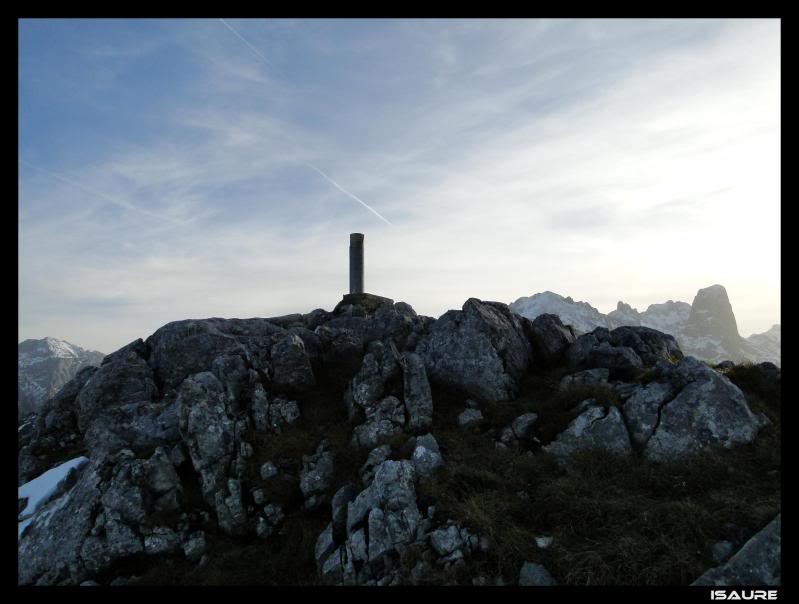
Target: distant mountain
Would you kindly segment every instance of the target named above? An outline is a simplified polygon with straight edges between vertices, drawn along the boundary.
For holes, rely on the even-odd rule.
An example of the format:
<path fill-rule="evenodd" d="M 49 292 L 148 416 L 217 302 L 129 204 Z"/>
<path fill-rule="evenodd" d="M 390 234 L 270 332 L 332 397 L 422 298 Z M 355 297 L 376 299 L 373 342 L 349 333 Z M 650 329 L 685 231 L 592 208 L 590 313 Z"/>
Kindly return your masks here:
<path fill-rule="evenodd" d="M 744 338 L 739 334 L 735 317 L 725 288 L 719 284 L 698 290 L 692 304 L 670 300 L 664 303 L 650 305 L 643 313 L 619 300 L 616 310 L 605 315 L 586 302 L 574 300 L 549 291 L 518 299 L 509 305 L 512 311 L 531 319 L 543 313 L 557 314 L 565 324 L 570 324 L 578 331 L 584 333 L 599 327 L 611 329 L 624 325 L 641 325 L 674 335 L 684 353 L 711 362 L 719 362 L 723 360 L 744 361 L 770 361 L 780 366 L 781 360 L 781 334 L 779 325 L 774 325 L 769 331 Z"/>
<path fill-rule="evenodd" d="M 75 376 L 80 369 L 87 366 L 99 366 L 105 355 L 100 352 L 87 350 L 65 341 L 54 338 L 47 337 L 42 339 L 28 339 L 18 344 L 18 418 L 37 411 L 43 402 L 51 397 L 65 384 Z"/>

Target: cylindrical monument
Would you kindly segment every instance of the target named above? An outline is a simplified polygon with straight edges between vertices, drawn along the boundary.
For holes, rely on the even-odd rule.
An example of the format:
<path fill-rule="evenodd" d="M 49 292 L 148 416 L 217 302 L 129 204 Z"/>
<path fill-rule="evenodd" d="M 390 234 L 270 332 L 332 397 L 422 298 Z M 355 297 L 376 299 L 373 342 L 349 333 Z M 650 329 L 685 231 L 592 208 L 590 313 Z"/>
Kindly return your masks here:
<path fill-rule="evenodd" d="M 350 263 L 349 273 L 350 283 L 350 293 L 364 293 L 364 235 L 361 233 L 350 233 L 349 257 Z"/>

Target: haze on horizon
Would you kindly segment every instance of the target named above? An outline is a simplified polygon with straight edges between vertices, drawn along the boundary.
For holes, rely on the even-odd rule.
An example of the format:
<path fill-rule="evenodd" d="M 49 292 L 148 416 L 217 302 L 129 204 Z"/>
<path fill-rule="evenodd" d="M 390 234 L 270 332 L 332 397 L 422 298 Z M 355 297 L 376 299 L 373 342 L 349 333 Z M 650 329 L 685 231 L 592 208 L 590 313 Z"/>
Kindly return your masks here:
<path fill-rule="evenodd" d="M 108 353 L 170 321 L 188 318 L 272 316 L 334 306 L 346 291 L 348 233 L 366 233 L 366 291 L 408 302 L 420 313 L 436 317 L 472 297 L 506 302 L 547 290 L 588 302 L 607 313 L 621 299 L 639 309 L 671 299 L 692 302 L 697 289 L 717 283 L 726 286 L 743 337 L 780 323 L 780 21 L 775 19 L 628 20 L 548 20 L 26 19 L 19 22 L 19 340 L 52 336 Z"/>

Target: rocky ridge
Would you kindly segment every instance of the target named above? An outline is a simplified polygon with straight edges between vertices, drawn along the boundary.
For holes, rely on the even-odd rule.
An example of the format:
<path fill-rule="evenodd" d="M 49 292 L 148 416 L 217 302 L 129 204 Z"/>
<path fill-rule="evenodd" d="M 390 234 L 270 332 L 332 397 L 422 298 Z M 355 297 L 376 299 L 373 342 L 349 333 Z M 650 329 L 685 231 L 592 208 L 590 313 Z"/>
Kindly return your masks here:
<path fill-rule="evenodd" d="M 570 297 L 565 298 L 552 292 L 539 293 L 529 297 L 523 297 L 510 304 L 511 310 L 532 320 L 539 315 L 548 313 L 558 315 L 565 324 L 570 325 L 579 333 L 586 333 L 598 327 L 613 329 L 622 326 L 640 326 L 649 327 L 675 336 L 683 352 L 709 362 L 717 363 L 726 360 L 737 362 L 770 362 L 781 365 L 781 334 L 779 325 L 775 325 L 766 332 L 744 338 L 739 335 L 736 320 L 725 288 L 719 284 L 698 290 L 692 304 L 670 300 L 661 304 L 652 304 L 642 313 L 622 301 L 618 302 L 616 309 L 605 315 L 586 302 L 576 302 Z"/>
<path fill-rule="evenodd" d="M 722 372 L 683 354 L 674 337 L 646 327 L 599 328 L 581 335 L 549 313 L 530 320 L 513 313 L 506 304 L 471 299 L 438 319 L 418 315 L 408 304 L 364 295 L 364 302 L 270 319 L 210 319 L 173 322 L 105 357 L 100 367 L 85 367 L 44 405 L 33 426 L 20 435 L 19 485 L 27 484 L 40 473 L 81 455 L 89 457 L 27 520 L 19 541 L 19 583 L 24 584 L 114 583 L 122 567 L 148 573 L 161 560 L 184 560 L 190 567 L 213 564 L 216 544 L 261 542 L 277 547 L 302 517 L 318 527 L 311 548 L 318 583 L 383 585 L 436 583 L 490 557 L 497 546 L 490 534 L 438 510 L 430 494 L 455 461 L 439 438 L 453 430 L 488 448 L 568 467 L 584 453 L 598 450 L 655 464 L 687 460 L 709 451 L 727 451 L 752 443 L 772 422 L 762 413 L 751 409 L 743 392 Z M 559 391 L 612 393 L 612 398 L 584 396 L 550 439 L 537 427 L 551 421 L 545 411 L 502 415 L 525 391 L 527 380 L 556 371 L 561 377 Z M 474 575 L 472 583 L 552 584 L 556 581 L 540 563 L 524 561 L 512 575 Z M 463 402 L 448 420 L 441 393 Z"/>

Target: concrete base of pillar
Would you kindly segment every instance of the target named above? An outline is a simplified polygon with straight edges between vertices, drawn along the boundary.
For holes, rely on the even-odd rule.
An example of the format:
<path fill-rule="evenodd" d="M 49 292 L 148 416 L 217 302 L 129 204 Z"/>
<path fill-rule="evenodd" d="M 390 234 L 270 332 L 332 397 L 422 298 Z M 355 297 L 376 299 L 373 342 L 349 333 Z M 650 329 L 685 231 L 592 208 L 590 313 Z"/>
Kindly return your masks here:
<path fill-rule="evenodd" d="M 394 301 L 388 298 L 367 293 L 353 293 L 351 294 L 345 294 L 342 299 L 333 310 L 334 314 L 337 314 L 346 307 L 350 305 L 362 308 L 368 314 L 372 314 L 380 307 L 386 305 L 393 305 Z"/>

